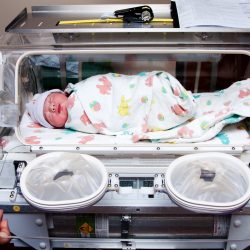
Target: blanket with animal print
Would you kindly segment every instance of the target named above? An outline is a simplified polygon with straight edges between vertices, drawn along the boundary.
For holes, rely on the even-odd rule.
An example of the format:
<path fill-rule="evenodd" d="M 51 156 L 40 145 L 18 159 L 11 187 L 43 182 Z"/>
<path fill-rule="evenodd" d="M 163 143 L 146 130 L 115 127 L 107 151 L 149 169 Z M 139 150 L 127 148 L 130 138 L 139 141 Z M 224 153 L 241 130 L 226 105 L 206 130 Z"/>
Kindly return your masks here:
<path fill-rule="evenodd" d="M 71 94 L 68 99 L 68 121 L 64 127 L 87 133 L 95 133 L 117 136 L 121 142 L 125 143 L 129 140 L 135 142 L 143 140 L 149 140 L 155 142 L 169 142 L 173 143 L 198 142 L 206 141 L 217 135 L 225 125 L 238 122 L 250 116 L 250 79 L 234 83 L 228 88 L 217 92 L 193 94 L 185 89 L 170 73 L 153 71 L 155 72 L 144 72 L 132 76 L 113 73 L 91 77 L 74 85 L 70 83 L 66 91 Z"/>
<path fill-rule="evenodd" d="M 155 71 L 153 72 L 143 72 L 136 75 L 125 75 L 114 73 L 93 76 L 74 85 L 70 83 L 65 91 L 70 94 L 67 105 L 68 115 L 68 119 L 64 127 L 87 133 L 98 133 L 108 135 L 126 135 L 130 136 L 153 131 L 162 131 L 167 130 L 182 124 L 194 116 L 196 109 L 196 104 L 191 93 L 185 90 L 178 80 L 168 73 Z"/>

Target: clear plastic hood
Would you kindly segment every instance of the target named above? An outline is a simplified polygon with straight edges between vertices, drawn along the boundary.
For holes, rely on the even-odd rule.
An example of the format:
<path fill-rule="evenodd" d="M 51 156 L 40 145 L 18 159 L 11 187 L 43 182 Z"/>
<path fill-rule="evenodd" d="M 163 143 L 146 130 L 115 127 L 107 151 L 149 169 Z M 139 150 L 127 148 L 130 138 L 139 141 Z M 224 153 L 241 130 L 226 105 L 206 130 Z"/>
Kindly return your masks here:
<path fill-rule="evenodd" d="M 132 151 L 138 147 L 144 150 L 161 152 L 161 149 L 170 150 L 180 148 L 182 152 L 187 150 L 195 150 L 195 147 L 203 145 L 206 149 L 217 147 L 228 147 L 228 150 L 238 150 L 242 151 L 242 146 L 248 144 L 248 137 L 247 132 L 242 129 L 247 124 L 227 126 L 225 131 L 226 135 L 220 133 L 211 143 L 205 140 L 199 142 L 199 144 L 180 143 L 173 145 L 159 143 L 155 140 L 149 143 L 145 140 L 134 144 L 125 140 L 117 140 L 120 138 L 110 137 L 103 135 L 85 134 L 75 131 L 59 130 L 51 130 L 34 125 L 25 111 L 25 104 L 31 99 L 33 95 L 54 88 L 63 90 L 69 83 L 76 83 L 92 76 L 114 72 L 130 75 L 138 74 L 138 72 L 158 70 L 167 72 L 178 79 L 186 89 L 191 90 L 197 100 L 200 96 L 204 97 L 204 105 L 209 106 L 207 96 L 217 95 L 216 91 L 228 88 L 234 82 L 248 78 L 249 55 L 247 51 L 243 52 L 239 54 L 235 51 L 216 51 L 208 53 L 204 50 L 200 51 L 192 50 L 179 51 L 181 50 L 145 49 L 134 49 L 132 48 L 128 50 L 120 49 L 109 50 L 105 49 L 93 50 L 65 50 L 58 52 L 53 50 L 28 52 L 20 57 L 16 66 L 16 93 L 15 100 L 18 105 L 21 114 L 20 118 L 20 122 L 16 132 L 22 143 L 30 145 L 34 148 L 41 150 L 56 150 L 57 148 L 64 147 L 68 150 L 81 150 L 85 148 L 88 152 L 98 151 L 104 146 L 110 151 L 119 150 Z M 232 72 L 228 70 L 233 64 L 236 70 Z M 246 138 L 242 141 L 233 141 L 237 138 Z M 238 137 L 236 133 L 247 133 Z M 222 97 L 219 101 L 223 103 Z M 67 140 L 70 134 L 71 139 Z"/>

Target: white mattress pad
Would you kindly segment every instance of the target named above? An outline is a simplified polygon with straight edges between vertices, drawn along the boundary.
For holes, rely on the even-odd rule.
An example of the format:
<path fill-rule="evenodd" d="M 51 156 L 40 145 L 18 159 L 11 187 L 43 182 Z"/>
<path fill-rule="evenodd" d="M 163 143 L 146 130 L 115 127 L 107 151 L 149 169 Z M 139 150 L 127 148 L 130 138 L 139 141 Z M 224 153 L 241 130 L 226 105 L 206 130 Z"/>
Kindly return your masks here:
<path fill-rule="evenodd" d="M 45 128 L 33 122 L 27 112 L 25 112 L 22 118 L 19 129 L 22 143 L 28 145 L 77 145 L 90 144 L 99 145 L 130 144 L 138 144 L 143 142 L 138 142 L 134 143 L 130 140 L 123 141 L 120 137 L 98 134 L 89 134 L 72 130 L 66 129 L 53 129 Z M 191 143 L 193 144 L 224 145 L 230 145 L 239 146 L 246 145 L 250 143 L 250 137 L 244 122 L 240 122 L 240 123 L 228 125 L 218 134 L 212 139 L 201 143 Z M 3 143 L 7 144 L 7 140 Z M 153 143 L 148 141 L 147 143 Z"/>

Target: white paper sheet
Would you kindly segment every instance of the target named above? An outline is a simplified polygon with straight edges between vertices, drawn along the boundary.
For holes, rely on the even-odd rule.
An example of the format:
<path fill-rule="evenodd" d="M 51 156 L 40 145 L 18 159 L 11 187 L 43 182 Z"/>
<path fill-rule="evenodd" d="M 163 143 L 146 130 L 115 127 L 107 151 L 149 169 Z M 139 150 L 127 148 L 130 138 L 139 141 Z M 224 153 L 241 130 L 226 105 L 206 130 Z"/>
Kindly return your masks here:
<path fill-rule="evenodd" d="M 187 0 L 176 0 L 177 12 L 178 12 L 180 27 L 210 26 L 219 26 L 235 28 L 250 28 L 250 0 Z"/>

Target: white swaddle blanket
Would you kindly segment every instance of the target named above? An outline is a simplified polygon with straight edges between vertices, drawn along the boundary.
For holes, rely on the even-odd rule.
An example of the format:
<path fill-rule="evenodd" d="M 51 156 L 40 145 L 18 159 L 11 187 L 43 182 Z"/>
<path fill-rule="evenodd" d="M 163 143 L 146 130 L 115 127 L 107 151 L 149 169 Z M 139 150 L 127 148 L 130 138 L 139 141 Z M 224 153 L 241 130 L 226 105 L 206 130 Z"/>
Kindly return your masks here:
<path fill-rule="evenodd" d="M 196 106 L 192 94 L 184 89 L 177 79 L 165 72 L 145 72 L 131 76 L 111 73 L 103 75 L 97 75 L 89 78 L 74 85 L 70 83 L 65 92 L 71 93 L 68 99 L 68 119 L 64 127 L 88 133 L 100 133 L 108 135 L 130 135 L 145 133 L 149 131 L 160 131 L 170 129 L 183 123 L 195 115 Z"/>
<path fill-rule="evenodd" d="M 69 117 L 65 127 L 68 128 L 88 133 L 99 133 L 107 135 L 116 135 L 119 142 L 124 143 L 131 141 L 136 142 L 140 140 L 150 140 L 154 142 L 169 142 L 173 143 L 190 142 L 200 142 L 209 140 L 218 134 L 224 126 L 238 122 L 242 120 L 246 117 L 250 117 L 250 79 L 237 82 L 232 85 L 227 89 L 212 93 L 192 94 L 184 89 L 180 83 L 174 77 L 166 72 L 156 72 L 141 73 L 135 76 L 129 76 L 111 73 L 104 75 L 100 75 L 94 76 L 76 84 L 69 84 L 66 92 L 71 93 L 68 102 L 68 111 Z"/>

